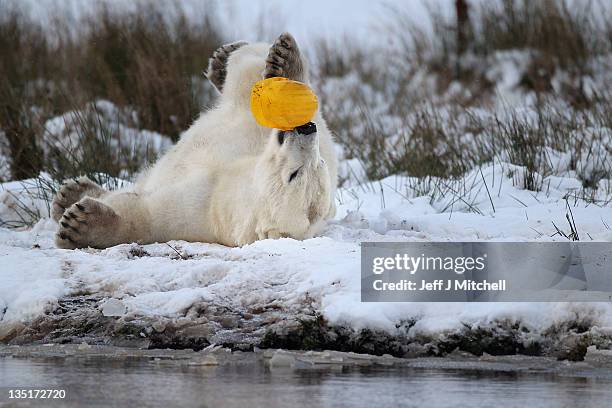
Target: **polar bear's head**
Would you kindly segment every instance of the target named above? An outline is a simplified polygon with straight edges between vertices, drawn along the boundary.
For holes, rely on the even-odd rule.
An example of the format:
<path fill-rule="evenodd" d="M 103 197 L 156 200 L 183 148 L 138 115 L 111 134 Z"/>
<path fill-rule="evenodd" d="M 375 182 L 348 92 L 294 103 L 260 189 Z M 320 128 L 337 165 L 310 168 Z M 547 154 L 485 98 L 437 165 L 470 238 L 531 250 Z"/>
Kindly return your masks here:
<path fill-rule="evenodd" d="M 266 206 L 271 217 L 271 222 L 275 224 L 281 236 L 289 236 L 297 238 L 304 238 L 295 235 L 303 234 L 319 223 L 328 216 L 331 204 L 331 188 L 327 164 L 322 158 L 319 151 L 319 138 L 316 125 L 311 122 L 290 131 L 274 130 L 262 158 L 260 170 L 263 177 L 258 177 L 262 182 L 263 193 L 267 202 Z"/>

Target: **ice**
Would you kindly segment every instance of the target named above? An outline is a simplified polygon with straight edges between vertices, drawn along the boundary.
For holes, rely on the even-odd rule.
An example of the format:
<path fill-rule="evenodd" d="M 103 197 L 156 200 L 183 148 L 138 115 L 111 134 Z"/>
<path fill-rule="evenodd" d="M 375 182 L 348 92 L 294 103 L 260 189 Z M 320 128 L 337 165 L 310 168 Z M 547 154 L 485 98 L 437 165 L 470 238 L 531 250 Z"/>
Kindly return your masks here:
<path fill-rule="evenodd" d="M 123 316 L 126 312 L 126 306 L 122 301 L 117 299 L 111 298 L 104 302 L 104 303 L 101 307 L 103 315 L 107 317 L 116 317 Z"/>
<path fill-rule="evenodd" d="M 190 365 L 205 366 L 215 366 L 219 365 L 219 363 L 216 357 L 212 355 L 205 355 L 198 358 L 196 358 L 189 363 Z"/>
<path fill-rule="evenodd" d="M 290 353 L 286 352 L 282 350 L 277 350 L 272 356 L 269 362 L 270 367 L 276 367 L 274 368 L 283 367 L 291 367 L 295 365 L 296 360 L 294 356 Z"/>
<path fill-rule="evenodd" d="M 612 350 L 598 350 L 596 346 L 592 344 L 592 346 L 587 347 L 587 352 L 584 358 L 584 362 L 590 363 L 594 365 L 603 365 L 608 367 L 612 365 Z"/>

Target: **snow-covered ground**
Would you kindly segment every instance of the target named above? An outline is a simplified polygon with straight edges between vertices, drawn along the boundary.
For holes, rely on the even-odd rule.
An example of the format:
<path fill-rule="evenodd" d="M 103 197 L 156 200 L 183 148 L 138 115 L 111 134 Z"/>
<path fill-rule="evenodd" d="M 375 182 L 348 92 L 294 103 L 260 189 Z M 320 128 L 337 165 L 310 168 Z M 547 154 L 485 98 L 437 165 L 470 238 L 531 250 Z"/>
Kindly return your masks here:
<path fill-rule="evenodd" d="M 178 241 L 148 245 L 126 244 L 103 250 L 65 250 L 54 248 L 53 237 L 57 227 L 53 220 L 43 218 L 31 229 L 23 231 L 0 229 L 0 328 L 16 321 L 27 322 L 55 308 L 60 298 L 85 294 L 121 301 L 112 303 L 99 302 L 99 310 L 112 310 L 111 314 L 171 319 L 188 317 L 209 303 L 246 312 L 276 307 L 288 314 L 321 314 L 329 323 L 357 329 L 368 328 L 394 333 L 401 322 L 411 320 L 416 322 L 408 331 L 407 336 L 433 336 L 458 330 L 466 325 L 484 327 L 503 321 L 515 322 L 536 335 L 568 321 L 586 320 L 601 333 L 612 336 L 612 305 L 608 303 L 482 303 L 360 303 L 360 241 L 546 241 L 567 239 L 556 235 L 553 222 L 562 229 L 567 225 L 565 195 L 581 185 L 575 178 L 552 176 L 546 192 L 535 193 L 515 187 L 508 170 L 517 166 L 497 162 L 466 174 L 463 183 L 473 185 L 471 196 L 460 199 L 450 193 L 434 202 L 426 196 L 415 197 L 408 178 L 393 176 L 375 183 L 360 184 L 341 189 L 338 194 L 338 215 L 322 236 L 304 241 L 286 239 L 261 241 L 239 248 L 230 248 L 219 245 Z M 612 212 L 609 208 L 572 200 L 572 211 L 579 234 L 582 240 L 612 241 Z M 491 196 L 484 187 L 486 180 Z"/>

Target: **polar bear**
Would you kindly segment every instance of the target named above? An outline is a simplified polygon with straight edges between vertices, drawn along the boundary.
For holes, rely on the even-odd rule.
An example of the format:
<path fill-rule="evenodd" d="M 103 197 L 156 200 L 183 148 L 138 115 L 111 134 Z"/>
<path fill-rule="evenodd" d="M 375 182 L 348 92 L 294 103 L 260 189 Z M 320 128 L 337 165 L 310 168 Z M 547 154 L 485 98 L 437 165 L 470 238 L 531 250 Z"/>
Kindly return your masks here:
<path fill-rule="evenodd" d="M 261 239 L 287 237 L 305 239 L 317 233 L 335 212 L 334 198 L 337 182 L 337 164 L 332 137 L 321 114 L 317 112 L 312 122 L 290 131 L 272 130 L 258 125 L 250 112 L 250 91 L 255 82 L 263 78 L 278 76 L 309 83 L 307 63 L 290 33 L 284 33 L 272 44 L 237 42 L 220 47 L 210 60 L 206 76 L 221 94 L 216 107 L 202 114 L 183 135 L 178 143 L 150 168 L 138 176 L 133 186 L 109 192 L 85 177 L 69 181 L 60 188 L 52 204 L 52 216 L 59 224 L 56 240 L 57 247 L 70 249 L 86 247 L 103 248 L 129 242 L 148 243 L 172 240 L 200 241 L 239 247 Z"/>

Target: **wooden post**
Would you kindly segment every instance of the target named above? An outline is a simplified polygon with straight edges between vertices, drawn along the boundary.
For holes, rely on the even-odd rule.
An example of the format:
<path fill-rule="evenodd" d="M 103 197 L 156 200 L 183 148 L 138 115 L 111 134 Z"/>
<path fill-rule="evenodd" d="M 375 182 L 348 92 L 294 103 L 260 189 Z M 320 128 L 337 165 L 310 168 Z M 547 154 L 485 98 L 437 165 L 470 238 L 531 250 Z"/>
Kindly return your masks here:
<path fill-rule="evenodd" d="M 467 0 L 455 0 L 456 18 L 456 46 L 457 50 L 456 73 L 456 77 L 460 79 L 462 72 L 461 74 L 460 60 L 462 56 L 468 48 L 469 17 L 469 5 Z"/>

